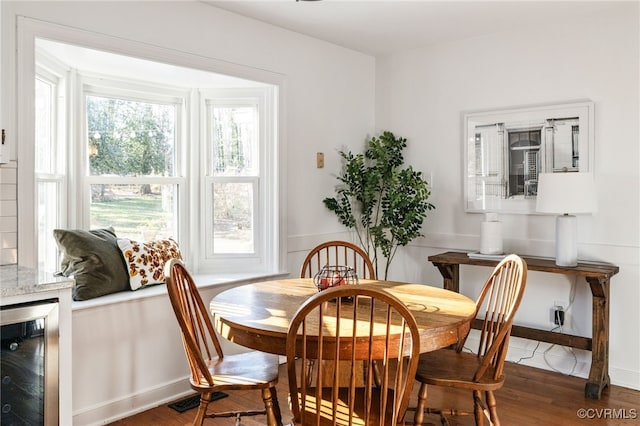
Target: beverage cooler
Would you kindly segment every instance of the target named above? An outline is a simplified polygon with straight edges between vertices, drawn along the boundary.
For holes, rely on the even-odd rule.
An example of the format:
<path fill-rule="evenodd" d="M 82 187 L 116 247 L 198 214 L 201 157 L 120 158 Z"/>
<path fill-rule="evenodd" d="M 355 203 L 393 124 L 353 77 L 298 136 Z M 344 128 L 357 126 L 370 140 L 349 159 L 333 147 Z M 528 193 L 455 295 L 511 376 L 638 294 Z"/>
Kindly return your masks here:
<path fill-rule="evenodd" d="M 24 425 L 59 425 L 59 388 L 58 384 L 59 370 L 58 364 L 59 311 L 57 298 L 27 303 L 2 306 L 0 313 L 0 376 L 1 380 L 0 403 L 0 422 L 3 426 Z"/>

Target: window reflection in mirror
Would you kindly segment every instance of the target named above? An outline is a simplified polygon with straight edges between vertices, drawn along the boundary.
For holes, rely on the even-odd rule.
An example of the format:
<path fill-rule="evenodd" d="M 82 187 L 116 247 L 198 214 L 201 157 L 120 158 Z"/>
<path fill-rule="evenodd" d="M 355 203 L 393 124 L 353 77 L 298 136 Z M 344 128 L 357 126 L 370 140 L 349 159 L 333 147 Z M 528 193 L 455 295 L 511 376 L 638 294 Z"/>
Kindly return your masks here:
<path fill-rule="evenodd" d="M 591 129 L 593 105 L 590 101 L 585 103 L 469 114 L 465 116 L 466 181 L 466 211 L 496 211 L 531 212 L 537 193 L 538 177 L 540 173 L 589 171 L 590 157 L 592 150 L 592 133 Z"/>

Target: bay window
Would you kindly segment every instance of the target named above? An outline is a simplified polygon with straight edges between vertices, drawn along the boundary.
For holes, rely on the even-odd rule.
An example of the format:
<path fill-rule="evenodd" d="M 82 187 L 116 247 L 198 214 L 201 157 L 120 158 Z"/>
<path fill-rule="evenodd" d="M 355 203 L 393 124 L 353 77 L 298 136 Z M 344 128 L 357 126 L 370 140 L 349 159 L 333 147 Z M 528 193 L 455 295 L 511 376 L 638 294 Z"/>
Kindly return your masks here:
<path fill-rule="evenodd" d="M 52 231 L 56 228 L 90 229 L 112 227 L 118 237 L 144 241 L 172 237 L 178 242 L 188 265 L 197 273 L 272 273 L 280 267 L 279 202 L 277 159 L 277 86 L 146 61 L 145 68 L 157 71 L 157 75 L 185 75 L 185 79 L 154 76 L 156 81 L 142 81 L 130 73 L 102 74 L 73 61 L 73 55 L 56 58 L 56 42 L 43 41 L 35 64 L 58 61 L 66 66 L 65 78 L 55 78 L 44 70 L 35 75 L 35 142 L 34 159 L 38 202 L 35 216 L 39 266 L 54 272 L 60 266 Z M 90 51 L 105 61 L 136 61 L 105 52 Z M 87 49 L 65 45 L 66 52 L 78 48 L 86 55 Z M 215 87 L 193 85 L 194 81 L 200 84 L 212 81 Z"/>

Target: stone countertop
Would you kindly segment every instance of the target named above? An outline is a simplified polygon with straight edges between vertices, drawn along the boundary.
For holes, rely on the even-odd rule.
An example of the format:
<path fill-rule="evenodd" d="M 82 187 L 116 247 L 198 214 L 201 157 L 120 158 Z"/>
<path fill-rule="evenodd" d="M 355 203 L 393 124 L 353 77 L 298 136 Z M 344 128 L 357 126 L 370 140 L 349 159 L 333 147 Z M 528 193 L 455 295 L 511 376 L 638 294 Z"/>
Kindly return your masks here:
<path fill-rule="evenodd" d="M 25 295 L 54 290 L 62 289 L 72 287 L 74 283 L 73 279 L 61 276 L 56 276 L 51 273 L 41 271 L 16 265 L 5 265 L 0 267 L 0 297 L 5 298 L 5 297 Z"/>

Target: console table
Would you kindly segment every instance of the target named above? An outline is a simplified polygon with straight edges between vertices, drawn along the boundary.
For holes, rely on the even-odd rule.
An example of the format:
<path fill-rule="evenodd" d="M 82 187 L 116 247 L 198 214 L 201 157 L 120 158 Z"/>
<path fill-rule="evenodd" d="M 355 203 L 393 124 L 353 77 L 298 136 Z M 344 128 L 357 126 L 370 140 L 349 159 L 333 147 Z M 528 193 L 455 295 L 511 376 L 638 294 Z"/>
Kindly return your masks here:
<path fill-rule="evenodd" d="M 584 337 L 513 325 L 511 336 L 519 337 L 591 351 L 592 358 L 589 377 L 585 387 L 585 396 L 592 399 L 599 399 L 604 388 L 610 384 L 610 379 L 608 371 L 609 353 L 609 288 L 610 278 L 620 271 L 616 265 L 596 263 L 580 263 L 575 267 L 563 267 L 555 265 L 555 260 L 521 256 L 527 262 L 528 270 L 583 277 L 590 286 L 592 297 L 592 338 Z M 464 252 L 447 252 L 427 257 L 429 261 L 438 268 L 444 279 L 444 288 L 450 290 L 459 292 L 459 265 L 465 265 L 486 266 L 493 267 L 498 264 L 498 260 L 491 260 L 471 258 Z"/>

